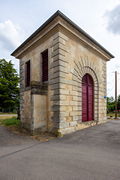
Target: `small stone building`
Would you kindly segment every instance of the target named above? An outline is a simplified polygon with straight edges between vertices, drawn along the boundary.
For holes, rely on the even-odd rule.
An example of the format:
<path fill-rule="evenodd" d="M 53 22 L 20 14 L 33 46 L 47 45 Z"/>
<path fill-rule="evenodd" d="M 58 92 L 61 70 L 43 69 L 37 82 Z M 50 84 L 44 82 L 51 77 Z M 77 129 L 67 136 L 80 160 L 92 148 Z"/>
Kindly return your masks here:
<path fill-rule="evenodd" d="M 104 121 L 106 117 L 106 63 L 114 56 L 109 52 L 85 32 L 67 17 L 59 11 L 58 11 L 52 16 L 39 28 L 24 42 L 11 54 L 20 60 L 20 114 L 22 125 L 32 131 L 38 130 L 42 131 L 57 132 L 64 134 L 79 130 L 83 124 L 95 124 Z"/>

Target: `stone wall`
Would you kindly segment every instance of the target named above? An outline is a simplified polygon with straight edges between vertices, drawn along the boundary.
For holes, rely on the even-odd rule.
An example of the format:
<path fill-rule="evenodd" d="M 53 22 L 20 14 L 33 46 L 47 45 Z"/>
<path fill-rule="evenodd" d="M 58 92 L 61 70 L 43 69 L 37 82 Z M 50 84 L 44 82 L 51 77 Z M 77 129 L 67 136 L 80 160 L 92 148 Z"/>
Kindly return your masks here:
<path fill-rule="evenodd" d="M 51 57 L 50 53 L 51 47 L 51 45 L 53 41 L 53 37 L 50 35 L 45 38 L 43 42 L 38 44 L 40 45 L 36 47 L 34 47 L 25 53 L 23 57 L 21 58 L 20 63 L 20 109 L 21 119 L 22 125 L 26 128 L 31 130 L 32 131 L 36 129 L 43 129 L 45 132 L 48 128 L 48 119 L 50 123 L 50 116 L 48 116 L 48 115 L 50 108 L 48 107 L 49 101 L 49 95 L 50 91 L 48 87 L 48 82 L 45 84 L 42 83 L 41 76 L 42 72 L 41 69 L 41 65 L 42 59 L 41 54 L 44 50 L 48 49 L 49 55 L 49 67 L 50 65 Z M 31 83 L 30 87 L 25 88 L 25 63 L 29 60 L 30 60 L 31 66 Z"/>
<path fill-rule="evenodd" d="M 102 57 L 92 50 L 88 48 L 86 48 L 84 44 L 77 39 L 69 33 L 61 32 L 58 37 L 64 39 L 64 45 L 61 45 L 62 50 L 60 50 L 60 55 L 59 53 L 60 59 L 59 57 L 60 61 L 64 62 L 61 67 L 60 65 L 59 74 L 59 80 L 60 84 L 59 91 L 59 95 L 55 98 L 59 97 L 60 101 L 59 102 L 59 130 L 62 134 L 71 132 L 79 129 L 83 123 L 82 122 L 82 77 L 87 73 L 91 75 L 94 81 L 94 121 L 90 122 L 87 123 L 91 124 L 95 124 L 106 119 L 106 99 L 105 101 L 104 97 L 106 94 L 106 62 Z M 56 100 L 55 104 L 56 102 L 57 104 L 57 98 Z"/>
<path fill-rule="evenodd" d="M 32 116 L 32 111 L 33 109 L 32 104 L 31 89 L 29 88 L 25 88 L 25 62 L 27 62 L 21 59 L 20 64 L 20 117 L 22 124 L 22 126 L 28 129 L 32 129 L 32 123 L 33 125 Z"/>
<path fill-rule="evenodd" d="M 32 118 L 31 120 L 32 115 L 31 96 L 31 92 L 29 88 L 26 92 L 25 89 L 25 63 L 22 59 L 20 62 L 20 116 L 22 124 L 22 125 L 28 129 L 31 129 L 32 123 Z"/>
<path fill-rule="evenodd" d="M 52 124 L 51 128 L 48 129 L 53 132 L 54 131 L 58 130 L 60 122 L 64 119 L 64 115 L 65 114 L 61 113 L 60 107 L 60 104 L 64 98 L 65 101 L 66 97 L 61 96 L 61 76 L 64 80 L 64 78 L 67 72 L 66 67 L 67 63 L 65 59 L 64 58 L 67 51 L 65 45 L 67 38 L 59 32 L 53 36 L 53 42 L 51 48 L 51 60 L 49 72 L 49 92 L 50 100 L 49 98 L 50 103 L 49 105 L 51 118 L 49 119 Z"/>
<path fill-rule="evenodd" d="M 33 129 L 38 129 L 42 131 L 47 131 L 47 112 L 48 114 L 47 110 L 46 106 L 47 108 L 47 96 L 45 95 L 34 94 L 33 97 L 33 103 L 34 101 L 33 108 L 33 113 L 34 125 Z"/>
<path fill-rule="evenodd" d="M 47 130 L 51 132 L 60 132 L 63 134 L 71 132 L 79 129 L 83 126 L 82 119 L 82 78 L 87 72 L 91 75 L 94 81 L 94 121 L 87 124 L 95 124 L 106 119 L 106 100 L 103 98 L 106 94 L 106 62 L 103 57 L 91 49 L 73 35 L 67 31 L 61 28 L 48 36 L 39 42 L 38 45 L 29 50 L 20 60 L 20 72 L 21 76 L 20 80 L 21 94 L 20 106 L 21 112 L 21 120 L 24 126 L 25 126 L 32 130 L 38 129 Z M 48 65 L 49 73 L 49 78 L 47 83 L 43 84 L 41 80 L 41 53 L 48 48 L 48 53 L 49 61 Z M 25 62 L 31 59 L 31 84 L 30 88 L 25 89 L 25 70 L 24 72 Z"/>

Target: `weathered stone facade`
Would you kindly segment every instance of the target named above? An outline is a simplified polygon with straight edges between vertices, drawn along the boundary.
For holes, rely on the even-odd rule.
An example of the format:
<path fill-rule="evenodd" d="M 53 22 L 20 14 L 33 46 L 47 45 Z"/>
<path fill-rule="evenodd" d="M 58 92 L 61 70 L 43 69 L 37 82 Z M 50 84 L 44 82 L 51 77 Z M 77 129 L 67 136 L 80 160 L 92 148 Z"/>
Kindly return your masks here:
<path fill-rule="evenodd" d="M 37 130 L 55 132 L 60 132 L 64 134 L 80 129 L 85 123 L 82 122 L 82 79 L 85 74 L 89 74 L 93 78 L 94 84 L 94 121 L 88 122 L 86 124 L 95 124 L 106 119 L 106 99 L 104 98 L 106 95 L 106 62 L 112 58 L 113 56 L 82 30 L 79 28 L 65 16 L 60 12 L 58 11 L 40 28 L 24 43 L 16 50 L 12 53 L 15 57 L 20 59 L 20 80 L 21 98 L 20 103 L 21 121 L 23 126 L 33 131 Z M 48 48 L 48 71 L 49 75 L 48 82 L 44 83 L 42 82 L 41 73 L 41 60 L 42 62 L 41 53 Z M 31 83 L 30 87 L 26 88 L 25 85 L 25 62 L 29 60 L 31 61 Z"/>

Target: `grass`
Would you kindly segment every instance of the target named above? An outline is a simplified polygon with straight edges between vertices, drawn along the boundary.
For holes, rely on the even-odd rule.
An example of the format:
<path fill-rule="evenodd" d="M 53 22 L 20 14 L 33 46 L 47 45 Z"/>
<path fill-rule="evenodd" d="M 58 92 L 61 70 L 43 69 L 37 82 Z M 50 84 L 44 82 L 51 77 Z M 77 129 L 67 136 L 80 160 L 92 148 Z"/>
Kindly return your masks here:
<path fill-rule="evenodd" d="M 14 117 L 15 117 L 16 119 L 17 115 L 18 114 L 0 114 L 0 122 L 1 120 L 10 119 Z"/>
<path fill-rule="evenodd" d="M 15 114 L 17 113 L 11 112 L 5 112 L 7 113 L 0 112 L 0 115 L 6 115 Z"/>
<path fill-rule="evenodd" d="M 31 135 L 31 133 L 25 129 L 21 127 L 21 125 L 20 120 L 19 120 L 15 117 L 11 117 L 13 118 L 0 119 L 0 126 L 4 126 L 10 131 L 17 135 L 25 136 L 29 136 L 30 137 L 33 139 L 37 140 L 41 142 L 45 142 L 53 139 L 56 138 L 55 136 L 46 132 L 47 133 L 41 133 L 37 135 Z"/>
<path fill-rule="evenodd" d="M 106 115 L 110 117 L 115 117 L 115 113 L 113 112 L 111 112 Z M 119 113 L 118 111 L 117 116 L 120 117 L 120 112 Z"/>
<path fill-rule="evenodd" d="M 15 117 L 11 117 L 13 118 L 1 119 L 0 120 L 0 125 L 7 126 L 19 126 L 20 124 L 20 120 L 19 120 Z"/>

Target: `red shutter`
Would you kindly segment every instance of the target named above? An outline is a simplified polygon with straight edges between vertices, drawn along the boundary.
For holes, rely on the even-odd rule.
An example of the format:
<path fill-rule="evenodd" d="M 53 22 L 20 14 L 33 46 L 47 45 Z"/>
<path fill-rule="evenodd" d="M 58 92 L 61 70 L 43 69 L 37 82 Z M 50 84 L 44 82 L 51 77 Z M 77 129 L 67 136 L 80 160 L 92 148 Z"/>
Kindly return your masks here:
<path fill-rule="evenodd" d="M 25 86 L 28 87 L 30 86 L 30 60 L 26 62 L 25 67 Z"/>
<path fill-rule="evenodd" d="M 42 55 L 42 80 L 43 82 L 48 81 L 48 50 L 47 50 L 43 52 Z"/>
<path fill-rule="evenodd" d="M 89 121 L 94 120 L 94 85 L 92 77 L 88 74 L 87 74 L 83 77 L 82 82 L 82 121 Z"/>

